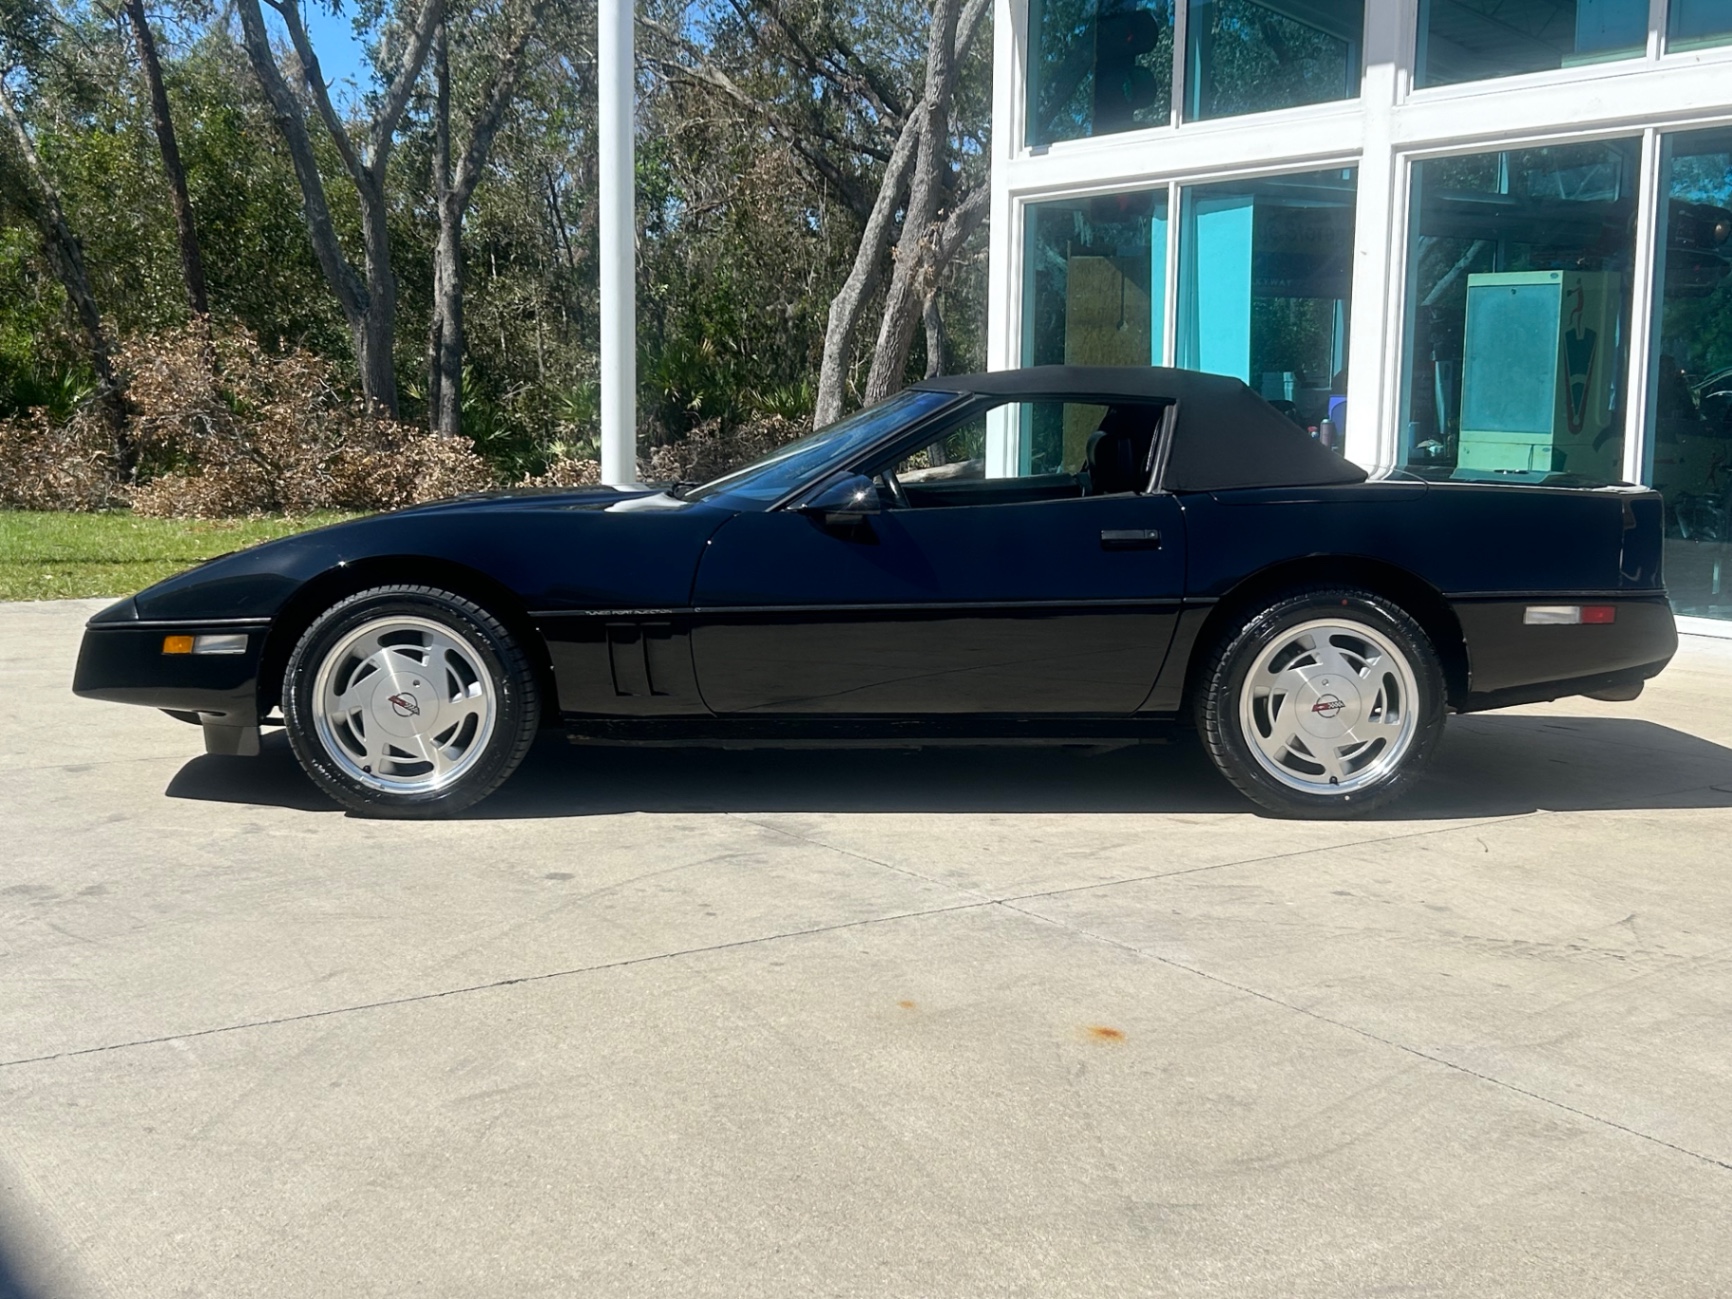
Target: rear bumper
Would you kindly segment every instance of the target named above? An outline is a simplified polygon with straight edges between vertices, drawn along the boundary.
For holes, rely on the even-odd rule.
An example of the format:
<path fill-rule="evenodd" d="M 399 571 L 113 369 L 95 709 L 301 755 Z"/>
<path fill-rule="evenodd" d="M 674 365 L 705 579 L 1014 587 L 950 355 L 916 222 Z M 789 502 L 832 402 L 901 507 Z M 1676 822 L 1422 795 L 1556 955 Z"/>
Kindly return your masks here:
<path fill-rule="evenodd" d="M 1664 595 L 1613 597 L 1596 594 L 1453 602 L 1463 633 L 1469 662 L 1470 686 L 1457 711 L 1470 712 L 1597 692 L 1636 684 L 1658 675 L 1674 656 L 1679 642 L 1672 611 Z M 1616 606 L 1616 621 L 1603 625 L 1524 625 L 1527 606 L 1574 603 Z"/>
<path fill-rule="evenodd" d="M 211 623 L 139 624 L 93 622 L 85 631 L 75 671 L 73 693 L 83 697 L 198 714 L 203 721 L 238 727 L 258 725 L 257 678 L 266 629 L 264 624 Z M 247 635 L 244 654 L 163 654 L 164 637 L 173 634 L 195 635 L 207 632 Z"/>

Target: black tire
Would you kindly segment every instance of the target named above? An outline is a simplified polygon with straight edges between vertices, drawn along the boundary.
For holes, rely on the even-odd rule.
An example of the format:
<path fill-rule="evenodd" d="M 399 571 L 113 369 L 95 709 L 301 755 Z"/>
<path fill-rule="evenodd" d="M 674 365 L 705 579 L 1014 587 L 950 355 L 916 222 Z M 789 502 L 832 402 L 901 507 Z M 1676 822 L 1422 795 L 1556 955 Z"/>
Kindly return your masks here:
<path fill-rule="evenodd" d="M 432 818 L 456 813 L 490 795 L 516 770 L 533 742 L 540 720 L 538 681 L 532 664 L 507 628 L 477 603 L 450 592 L 427 586 L 393 585 L 364 590 L 337 603 L 314 620 L 289 656 L 281 695 L 286 731 L 299 764 L 319 787 L 350 811 L 379 818 Z M 377 708 L 378 684 L 368 708 L 355 710 L 356 731 L 315 698 L 327 660 L 339 652 L 347 662 L 361 656 L 350 642 L 365 629 L 391 625 L 389 620 L 406 620 L 429 628 L 430 645 L 443 645 L 455 674 L 448 679 L 486 698 L 486 719 L 454 724 L 452 750 L 469 738 L 449 773 L 438 773 L 433 763 L 419 763 L 408 748 L 396 749 L 390 735 L 363 736 Z M 406 726 L 422 725 L 423 710 L 414 694 L 403 691 L 386 697 Z M 405 671 L 414 670 L 413 654 L 431 655 L 410 642 L 396 649 Z M 429 666 L 426 700 L 437 725 L 440 696 Z M 378 744 L 386 746 L 376 775 L 362 753 Z M 350 680 L 360 696 L 373 669 L 356 668 Z M 333 663 L 325 681 L 329 684 L 344 667 Z M 455 706 L 474 703 L 465 696 Z"/>
<path fill-rule="evenodd" d="M 1216 641 L 1203 667 L 1193 704 L 1199 734 L 1212 761 L 1227 779 L 1253 802 L 1283 818 L 1342 819 L 1363 815 L 1403 797 L 1420 776 L 1441 738 L 1447 712 L 1446 689 L 1440 660 L 1427 634 L 1411 616 L 1387 598 L 1351 588 L 1317 587 L 1286 593 L 1236 619 Z M 1367 676 L 1347 678 L 1350 687 L 1337 693 L 1339 678 L 1320 677 L 1316 700 L 1303 710 L 1277 715 L 1289 696 L 1246 693 L 1247 678 L 1260 663 L 1272 668 L 1282 654 L 1296 653 L 1291 670 L 1300 674 L 1330 670 L 1309 667 L 1303 654 L 1291 649 L 1311 634 L 1296 630 L 1318 622 L 1376 635 L 1406 659 L 1407 674 L 1385 653 Z M 1351 730 L 1326 759 L 1322 741 L 1314 754 L 1303 747 L 1310 727 L 1331 727 L 1350 714 L 1387 728 L 1392 738 L 1360 742 Z M 1300 739 L 1300 748 L 1276 757 L 1277 733 L 1287 729 Z M 1326 762 L 1333 762 L 1343 774 L 1332 777 Z M 1301 694 L 1295 691 L 1293 709 L 1301 709 Z M 1351 633 L 1340 642 L 1352 646 Z"/>

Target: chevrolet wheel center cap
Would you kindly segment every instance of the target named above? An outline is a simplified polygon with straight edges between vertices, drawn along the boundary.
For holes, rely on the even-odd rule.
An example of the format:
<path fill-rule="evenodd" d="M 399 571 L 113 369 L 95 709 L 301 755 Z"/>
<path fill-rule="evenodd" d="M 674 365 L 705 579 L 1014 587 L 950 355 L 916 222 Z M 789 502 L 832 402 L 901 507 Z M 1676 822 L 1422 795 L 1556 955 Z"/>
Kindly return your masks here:
<path fill-rule="evenodd" d="M 1330 675 L 1308 679 L 1293 699 L 1300 728 L 1304 734 L 1323 740 L 1337 739 L 1349 732 L 1360 720 L 1363 708 L 1358 682 L 1349 677 Z"/>
<path fill-rule="evenodd" d="M 424 679 L 411 679 L 401 674 L 383 673 L 373 694 L 368 712 L 372 721 L 384 734 L 401 738 L 418 735 L 434 734 L 439 712 L 439 703 L 435 692 L 427 686 Z"/>

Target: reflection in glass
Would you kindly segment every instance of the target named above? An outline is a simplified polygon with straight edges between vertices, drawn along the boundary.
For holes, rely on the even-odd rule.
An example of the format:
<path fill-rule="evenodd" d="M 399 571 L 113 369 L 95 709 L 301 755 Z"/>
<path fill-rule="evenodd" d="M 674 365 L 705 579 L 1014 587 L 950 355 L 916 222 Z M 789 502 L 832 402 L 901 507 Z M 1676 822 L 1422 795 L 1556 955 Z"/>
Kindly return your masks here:
<path fill-rule="evenodd" d="M 1661 182 L 1669 204 L 1669 234 L 1657 250 L 1655 335 L 1652 347 L 1648 481 L 1666 498 L 1666 580 L 1678 613 L 1732 620 L 1732 131 L 1721 130 L 1669 137 Z"/>
<path fill-rule="evenodd" d="M 1402 397 L 1405 459 L 1412 469 L 1446 475 L 1537 482 L 1556 472 L 1609 481 L 1621 478 L 1635 204 L 1640 146 L 1638 141 L 1611 141 L 1423 161 L 1414 167 Z"/>
<path fill-rule="evenodd" d="M 1719 44 L 1732 43 L 1732 0 L 1670 0 L 1668 27 L 1668 49 L 1682 49 Z"/>
<path fill-rule="evenodd" d="M 1028 212 L 1025 264 L 1024 364 L 1156 365 L 1162 360 L 1166 262 L 1167 192 L 1163 190 L 1030 205 Z"/>
<path fill-rule="evenodd" d="M 1031 53 L 1028 72 L 1028 144 L 1034 145 L 1169 124 L 1171 116 L 1171 81 L 1173 57 L 1173 0 L 1144 0 L 1140 4 L 1114 0 L 1030 0 L 1029 22 Z"/>
<path fill-rule="evenodd" d="M 1307 0 L 1299 4 L 1270 0 L 1192 0 L 1187 19 L 1187 120 L 1227 116 L 1351 98 L 1358 95 L 1364 0 Z"/>
<path fill-rule="evenodd" d="M 1184 192 L 1180 247 L 1178 363 L 1181 367 L 1234 376 L 1250 384 L 1301 424 L 1328 432 L 1345 432 L 1345 377 L 1353 252 L 1356 171 L 1334 170 L 1188 188 Z"/>
<path fill-rule="evenodd" d="M 1649 0 L 1422 0 L 1416 84 L 1422 88 L 1638 56 L 1646 52 Z"/>

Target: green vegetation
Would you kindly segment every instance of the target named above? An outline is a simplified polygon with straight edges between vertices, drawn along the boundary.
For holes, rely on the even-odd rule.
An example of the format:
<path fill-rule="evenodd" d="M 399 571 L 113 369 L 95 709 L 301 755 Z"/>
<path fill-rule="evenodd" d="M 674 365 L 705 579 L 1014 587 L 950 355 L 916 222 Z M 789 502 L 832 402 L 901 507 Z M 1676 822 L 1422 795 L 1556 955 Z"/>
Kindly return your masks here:
<path fill-rule="evenodd" d="M 140 519 L 124 511 L 85 514 L 0 511 L 0 600 L 32 600 L 125 595 L 216 555 L 347 518 L 338 514 L 227 520 Z"/>

